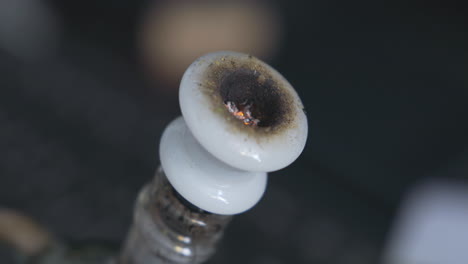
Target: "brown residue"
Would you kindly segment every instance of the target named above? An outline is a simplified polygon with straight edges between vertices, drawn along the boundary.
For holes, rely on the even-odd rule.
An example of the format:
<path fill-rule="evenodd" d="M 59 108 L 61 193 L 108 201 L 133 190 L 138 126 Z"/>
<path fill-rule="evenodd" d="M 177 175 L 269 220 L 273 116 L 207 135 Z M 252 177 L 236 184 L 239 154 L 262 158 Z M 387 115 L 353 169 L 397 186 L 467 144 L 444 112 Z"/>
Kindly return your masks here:
<path fill-rule="evenodd" d="M 277 134 L 281 134 L 283 131 L 296 125 L 295 123 L 296 109 L 302 109 L 302 104 L 299 108 L 295 104 L 300 104 L 300 100 L 295 100 L 296 95 L 293 89 L 281 76 L 277 76 L 268 66 L 256 58 L 250 55 L 243 56 L 224 56 L 214 61 L 208 65 L 203 77 L 200 89 L 204 94 L 210 98 L 214 112 L 218 113 L 231 122 L 233 129 L 239 130 L 250 135 L 265 138 L 266 134 L 270 137 Z"/>

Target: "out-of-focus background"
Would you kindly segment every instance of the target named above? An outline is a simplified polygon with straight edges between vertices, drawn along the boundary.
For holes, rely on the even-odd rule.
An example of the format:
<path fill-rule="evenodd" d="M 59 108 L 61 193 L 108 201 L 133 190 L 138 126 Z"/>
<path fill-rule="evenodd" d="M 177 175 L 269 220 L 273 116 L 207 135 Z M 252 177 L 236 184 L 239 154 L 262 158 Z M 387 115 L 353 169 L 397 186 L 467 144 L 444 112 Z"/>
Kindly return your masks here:
<path fill-rule="evenodd" d="M 207 52 L 226 49 L 251 53 L 270 63 L 290 81 L 303 99 L 309 120 L 309 140 L 303 155 L 289 168 L 271 174 L 267 191 L 262 201 L 252 210 L 235 218 L 228 230 L 224 241 L 211 263 L 250 263 L 375 264 L 387 250 L 407 194 L 427 178 L 458 182 L 457 186 L 465 184 L 468 174 L 468 12 L 454 1 L 409 1 L 381 3 L 377 1 L 204 1 L 92 0 L 74 1 L 0 0 L 0 206 L 19 210 L 45 225 L 59 237 L 76 241 L 104 240 L 119 246 L 131 222 L 133 202 L 140 187 L 150 180 L 158 164 L 158 143 L 164 127 L 180 113 L 177 98 L 178 82 L 185 68 L 197 57 Z M 6 249 L 0 249 L 0 263 L 12 264 L 12 257 Z"/>

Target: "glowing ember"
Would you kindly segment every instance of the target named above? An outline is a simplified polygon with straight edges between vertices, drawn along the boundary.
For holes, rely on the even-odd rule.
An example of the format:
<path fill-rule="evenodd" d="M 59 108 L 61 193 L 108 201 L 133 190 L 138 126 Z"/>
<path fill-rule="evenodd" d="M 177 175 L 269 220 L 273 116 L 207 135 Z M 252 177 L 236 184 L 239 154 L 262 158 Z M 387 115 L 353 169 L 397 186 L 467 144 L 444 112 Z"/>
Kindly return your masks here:
<path fill-rule="evenodd" d="M 250 109 L 252 105 L 253 104 L 247 104 L 247 102 L 240 104 L 240 110 L 234 102 L 230 101 L 226 101 L 225 104 L 226 107 L 231 114 L 238 119 L 243 121 L 244 125 L 257 125 L 259 121 L 259 120 L 252 117 Z"/>

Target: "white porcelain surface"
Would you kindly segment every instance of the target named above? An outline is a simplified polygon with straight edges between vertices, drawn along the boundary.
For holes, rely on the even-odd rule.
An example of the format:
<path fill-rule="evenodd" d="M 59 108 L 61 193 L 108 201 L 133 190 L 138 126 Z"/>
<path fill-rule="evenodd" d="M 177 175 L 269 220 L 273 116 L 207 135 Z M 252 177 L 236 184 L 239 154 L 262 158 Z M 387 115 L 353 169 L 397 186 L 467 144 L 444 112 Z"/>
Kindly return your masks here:
<path fill-rule="evenodd" d="M 183 118 L 179 117 L 168 126 L 163 134 L 160 145 L 160 154 L 161 164 L 169 181 L 176 190 L 187 200 L 198 207 L 204 210 L 212 213 L 229 215 L 241 213 L 249 209 L 259 201 L 263 194 L 266 187 L 267 179 L 267 174 L 264 172 L 249 172 L 240 170 L 227 165 L 214 157 L 203 148 L 194 138 L 185 123 Z"/>
<path fill-rule="evenodd" d="M 210 64 L 225 56 L 237 56 L 244 59 L 249 55 L 233 52 L 216 52 L 204 56 L 196 60 L 186 71 L 181 82 L 179 98 L 182 112 L 189 128 L 194 136 L 207 151 L 217 158 L 228 164 L 241 170 L 271 172 L 281 169 L 292 163 L 301 153 L 305 145 L 308 131 L 307 120 L 302 108 L 302 103 L 291 85 L 274 69 L 263 63 L 264 67 L 269 69 L 271 73 L 283 82 L 294 98 L 297 115 L 294 127 L 289 128 L 280 135 L 261 141 L 249 134 L 230 129 L 228 122 L 223 116 L 214 112 L 209 98 L 201 92 L 200 83 L 203 83 L 202 76 Z"/>

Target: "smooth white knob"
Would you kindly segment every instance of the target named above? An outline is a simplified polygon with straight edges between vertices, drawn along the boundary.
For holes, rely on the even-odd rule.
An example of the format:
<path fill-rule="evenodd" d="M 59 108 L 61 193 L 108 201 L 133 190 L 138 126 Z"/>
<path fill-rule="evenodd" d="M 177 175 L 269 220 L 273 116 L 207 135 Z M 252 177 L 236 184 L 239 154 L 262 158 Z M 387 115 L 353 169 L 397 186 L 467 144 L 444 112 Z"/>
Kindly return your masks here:
<path fill-rule="evenodd" d="M 178 193 L 191 203 L 206 211 L 218 214 L 236 214 L 248 210 L 259 201 L 265 190 L 267 179 L 267 172 L 278 170 L 287 166 L 299 156 L 305 146 L 308 129 L 302 103 L 292 86 L 275 70 L 263 62 L 249 55 L 233 52 L 218 52 L 206 55 L 196 60 L 186 71 L 181 81 L 179 97 L 183 118 L 178 118 L 167 127 L 161 140 L 160 149 L 161 164 L 169 181 Z"/>
<path fill-rule="evenodd" d="M 265 172 L 275 171 L 284 168 L 296 160 L 305 146 L 308 129 L 307 120 L 303 110 L 302 102 L 293 88 L 283 76 L 265 63 L 256 58 L 246 54 L 225 51 L 207 54 L 196 60 L 186 71 L 181 81 L 179 97 L 182 113 L 192 134 L 203 147 L 216 158 L 235 168 L 248 171 Z"/>
<path fill-rule="evenodd" d="M 170 124 L 166 129 L 163 134 L 160 145 L 160 153 L 161 165 L 169 181 L 179 194 L 191 203 L 204 210 L 212 213 L 228 215 L 241 213 L 253 207 L 260 199 L 265 191 L 267 180 L 267 174 L 264 172 L 250 172 L 244 171 L 231 167 L 215 158 L 202 147 L 192 135 L 185 123 L 183 118 L 179 117 Z"/>

